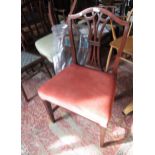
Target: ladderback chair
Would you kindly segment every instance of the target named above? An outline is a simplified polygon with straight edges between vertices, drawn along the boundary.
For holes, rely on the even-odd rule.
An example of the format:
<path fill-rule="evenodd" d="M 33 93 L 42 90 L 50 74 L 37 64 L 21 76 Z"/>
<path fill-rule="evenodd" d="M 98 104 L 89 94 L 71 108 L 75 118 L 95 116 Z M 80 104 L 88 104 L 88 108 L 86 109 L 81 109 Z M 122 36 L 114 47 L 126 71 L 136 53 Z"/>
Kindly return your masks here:
<path fill-rule="evenodd" d="M 46 82 L 39 88 L 38 93 L 44 104 L 52 122 L 55 122 L 54 112 L 53 108 L 50 104 L 54 104 L 61 107 L 80 115 L 96 123 L 100 126 L 100 146 L 103 146 L 104 142 L 105 130 L 107 127 L 110 117 L 111 117 L 112 105 L 115 95 L 116 81 L 117 69 L 119 64 L 120 56 L 122 52 L 126 42 L 127 37 L 128 29 L 129 28 L 128 23 L 120 19 L 113 14 L 109 11 L 105 9 L 97 7 L 92 7 L 84 10 L 79 13 L 75 14 L 69 15 L 68 20 L 70 41 L 72 56 L 72 64 L 59 73 L 51 79 Z M 100 39 L 104 32 L 104 28 L 108 21 L 112 20 L 121 25 L 124 26 L 124 31 L 121 43 L 111 72 L 107 73 L 99 70 L 94 70 L 94 69 L 79 65 L 77 60 L 75 44 L 73 34 L 73 30 L 76 26 L 76 22 L 73 21 L 79 19 L 85 19 L 89 30 L 88 40 L 89 38 L 89 48 L 93 50 L 95 55 L 98 48 L 99 43 L 100 45 Z M 99 24 L 100 26 L 101 24 L 100 31 L 98 31 Z"/>

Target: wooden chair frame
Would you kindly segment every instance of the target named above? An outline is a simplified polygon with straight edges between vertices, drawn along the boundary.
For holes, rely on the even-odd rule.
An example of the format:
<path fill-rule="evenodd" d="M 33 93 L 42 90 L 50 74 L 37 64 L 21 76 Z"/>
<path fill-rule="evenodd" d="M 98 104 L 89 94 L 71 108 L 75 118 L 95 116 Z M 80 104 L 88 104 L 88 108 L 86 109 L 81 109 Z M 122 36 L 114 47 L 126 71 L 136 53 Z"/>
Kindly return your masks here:
<path fill-rule="evenodd" d="M 24 74 L 22 73 L 29 71 L 27 70 L 31 70 L 32 71 L 30 75 L 26 79 L 24 78 L 21 79 L 21 89 L 23 93 L 24 97 L 26 101 L 27 102 L 28 102 L 33 99 L 36 95 L 32 96 L 34 97 L 28 98 L 28 97 L 25 91 L 23 84 L 24 81 L 30 79 L 34 76 L 41 71 L 45 72 L 42 69 L 43 66 L 45 70 L 48 74 L 51 79 L 52 75 L 49 70 L 47 66 L 44 61 L 46 59 L 42 57 L 39 58 L 39 59 L 22 68 L 21 69 L 21 74 Z M 38 69 L 37 70 L 36 72 L 33 68 L 38 65 L 39 65 L 40 65 Z"/>
<path fill-rule="evenodd" d="M 114 75 L 116 79 L 118 65 L 120 60 L 120 57 L 126 42 L 129 26 L 127 22 L 120 19 L 113 14 L 109 11 L 105 9 L 97 7 L 92 7 L 84 10 L 79 13 L 70 15 L 68 17 L 69 34 L 71 46 L 72 56 L 72 63 L 74 64 L 78 64 L 76 56 L 76 50 L 74 42 L 73 31 L 73 21 L 77 19 L 81 19 L 82 17 L 86 20 L 89 27 L 89 37 L 88 37 L 90 45 L 90 50 L 96 54 L 96 53 L 98 50 L 97 48 L 100 43 L 100 39 L 104 28 L 107 23 L 110 19 L 123 26 L 124 26 L 124 29 L 123 38 L 116 57 L 115 60 L 113 67 L 112 73 L 108 73 L 110 74 L 114 74 Z M 50 102 L 46 101 L 44 101 L 44 104 L 49 115 L 50 119 L 53 123 L 56 121 L 54 117 L 54 111 L 55 111 Z M 100 145 L 101 147 L 104 146 L 104 140 L 106 128 L 102 126 L 100 126 Z M 97 36 L 97 29 L 100 22 L 104 23 L 103 24 L 99 36 Z M 102 16 L 103 14 L 107 16 L 107 18 L 102 18 Z M 95 26 L 91 26 L 92 23 Z M 91 16 L 87 16 L 90 15 L 91 13 Z M 92 21 L 94 22 L 89 22 Z"/>
<path fill-rule="evenodd" d="M 28 102 L 33 99 L 36 95 L 32 96 L 34 97 L 28 98 L 24 88 L 23 83 L 24 81 L 29 79 L 31 78 L 41 71 L 42 67 L 44 67 L 44 71 L 43 69 L 44 72 L 45 70 L 51 79 L 52 75 L 47 66 L 45 63 L 45 58 L 41 56 L 39 57 L 41 58 L 39 58 L 31 63 L 30 63 L 27 65 L 21 68 L 21 90 L 23 94 L 26 101 L 27 102 Z M 27 70 L 32 70 L 32 72 L 28 77 L 28 78 L 24 79 L 26 78 L 22 78 L 22 75 L 23 73 L 29 71 Z M 22 41 L 21 43 L 23 50 L 23 51 L 27 51 L 25 46 Z M 40 65 L 38 69 L 36 70 L 38 71 L 34 70 L 35 65 L 36 66 L 38 66 L 36 65 Z M 52 70 L 54 70 L 53 65 L 52 66 Z M 24 37 L 23 34 L 22 37 Z"/>
<path fill-rule="evenodd" d="M 27 102 L 28 102 L 36 96 L 36 95 L 30 98 L 28 98 L 24 88 L 23 83 L 24 81 L 29 79 L 36 75 L 38 72 L 43 71 L 41 70 L 43 66 L 44 68 L 43 72 L 44 71 L 46 71 L 51 79 L 52 75 L 47 66 L 45 63 L 45 58 L 41 56 L 39 57 L 41 58 L 36 59 L 38 60 L 33 61 L 30 63 L 26 65 L 21 68 L 21 90 L 23 93 L 24 97 L 26 101 Z M 27 39 L 26 41 L 25 37 L 23 33 L 21 33 L 21 45 L 23 49 L 23 51 L 28 52 L 26 42 L 27 44 Z M 28 77 L 28 78 L 24 79 L 26 78 L 22 78 L 22 75 L 23 73 L 29 71 L 27 70 L 31 70 L 32 72 Z M 35 67 L 38 65 L 40 65 L 38 69 L 37 68 L 37 72 L 34 68 Z M 53 65 L 52 63 L 52 70 L 54 70 Z"/>

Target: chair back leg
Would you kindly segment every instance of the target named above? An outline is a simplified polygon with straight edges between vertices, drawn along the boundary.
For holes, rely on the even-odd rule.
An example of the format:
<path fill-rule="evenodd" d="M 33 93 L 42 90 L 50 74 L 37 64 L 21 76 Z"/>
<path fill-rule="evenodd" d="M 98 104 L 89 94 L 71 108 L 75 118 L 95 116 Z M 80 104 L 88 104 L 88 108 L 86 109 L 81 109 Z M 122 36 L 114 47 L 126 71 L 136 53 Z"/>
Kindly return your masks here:
<path fill-rule="evenodd" d="M 105 136 L 106 132 L 106 128 L 100 126 L 100 147 L 103 147 L 104 145 Z"/>
<path fill-rule="evenodd" d="M 111 45 L 109 52 L 107 60 L 105 72 L 106 71 L 107 73 L 109 65 L 111 58 L 113 47 Z"/>
<path fill-rule="evenodd" d="M 29 100 L 24 89 L 22 82 L 21 83 L 21 89 L 23 93 L 24 97 L 27 103 Z"/>

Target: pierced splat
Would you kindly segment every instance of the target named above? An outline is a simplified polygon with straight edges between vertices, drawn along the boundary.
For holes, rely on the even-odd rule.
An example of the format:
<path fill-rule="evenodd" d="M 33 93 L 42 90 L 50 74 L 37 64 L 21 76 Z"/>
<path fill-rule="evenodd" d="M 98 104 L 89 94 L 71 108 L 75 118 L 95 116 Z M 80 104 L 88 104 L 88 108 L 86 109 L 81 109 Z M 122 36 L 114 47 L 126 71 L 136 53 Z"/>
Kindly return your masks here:
<path fill-rule="evenodd" d="M 109 16 L 104 15 L 97 8 L 92 11 L 92 12 L 81 14 L 78 15 L 83 16 L 82 20 L 83 19 L 84 19 L 86 24 L 87 24 L 88 28 L 88 35 L 89 47 L 88 51 L 89 55 L 88 56 L 88 60 L 87 64 L 88 64 L 95 67 L 102 69 L 101 66 L 100 58 L 100 54 L 101 40 L 103 41 L 103 37 L 105 32 L 104 33 L 104 29 L 107 23 L 109 22 L 110 18 Z"/>
<path fill-rule="evenodd" d="M 92 14 L 91 16 L 87 16 L 85 13 L 84 18 L 86 20 L 89 30 L 88 41 L 89 39 L 89 49 L 88 64 L 89 64 L 95 67 L 99 67 L 101 69 L 100 55 L 101 39 L 103 38 L 104 34 L 104 29 L 106 25 L 110 19 L 110 17 L 109 16 L 103 17 L 103 14 L 98 12 L 94 12 L 90 13 Z"/>
<path fill-rule="evenodd" d="M 69 15 L 68 19 L 69 23 L 68 22 L 69 26 L 70 35 L 71 47 L 72 53 L 73 63 L 77 63 L 76 52 L 72 30 L 72 26 L 75 21 L 73 20 L 84 20 L 84 23 L 87 25 L 88 29 L 88 41 L 89 43 L 87 64 L 99 69 L 102 70 L 100 54 L 101 42 L 101 40 L 103 44 L 104 40 L 104 36 L 106 36 L 107 32 L 109 32 L 109 27 L 111 26 L 106 26 L 108 23 L 110 25 L 110 21 L 113 21 L 119 24 L 119 25 L 126 26 L 124 33 L 124 37 L 123 38 L 122 43 L 120 46 L 119 52 L 118 56 L 119 57 L 124 47 L 124 44 L 126 40 L 126 34 L 128 27 L 125 22 L 121 20 L 112 13 L 109 11 L 103 8 L 96 7 L 92 7 L 84 10 L 79 13 L 75 14 Z M 114 68 L 118 68 L 117 67 L 119 59 L 118 57 L 115 62 L 114 63 Z M 107 27 L 108 27 L 108 31 L 107 31 Z"/>

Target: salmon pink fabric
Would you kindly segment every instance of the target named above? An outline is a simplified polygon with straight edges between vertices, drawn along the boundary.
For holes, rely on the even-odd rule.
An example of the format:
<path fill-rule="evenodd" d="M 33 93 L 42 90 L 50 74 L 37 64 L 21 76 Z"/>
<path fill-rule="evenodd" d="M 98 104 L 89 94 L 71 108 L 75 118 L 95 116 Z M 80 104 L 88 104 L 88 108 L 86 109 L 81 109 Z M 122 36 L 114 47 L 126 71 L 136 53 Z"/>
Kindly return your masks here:
<path fill-rule="evenodd" d="M 108 120 L 110 119 L 111 111 L 115 93 L 115 79 L 113 75 L 108 73 L 106 73 L 99 71 L 94 70 L 84 67 L 78 65 L 72 64 L 61 72 L 59 73 L 51 79 L 46 82 L 39 88 L 38 93 L 40 97 L 44 100 L 48 101 L 56 105 L 58 105 L 69 110 L 87 118 L 95 122 L 104 127 L 107 127 Z"/>

